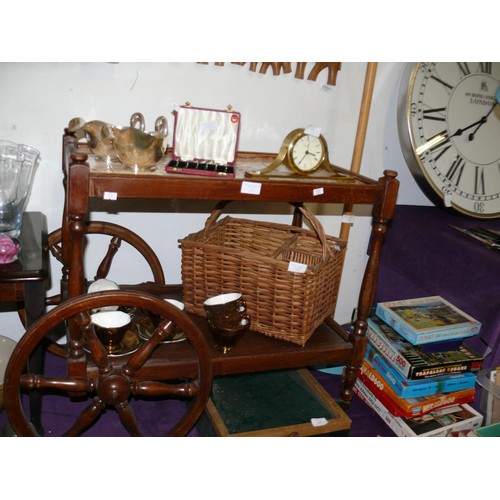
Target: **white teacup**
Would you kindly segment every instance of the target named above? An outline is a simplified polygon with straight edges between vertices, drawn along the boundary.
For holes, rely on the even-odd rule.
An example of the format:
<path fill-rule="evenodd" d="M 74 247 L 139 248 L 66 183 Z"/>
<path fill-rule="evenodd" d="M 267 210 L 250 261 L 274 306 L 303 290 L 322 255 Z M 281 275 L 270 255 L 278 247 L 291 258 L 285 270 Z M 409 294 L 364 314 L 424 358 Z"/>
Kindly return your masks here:
<path fill-rule="evenodd" d="M 177 325 L 172 330 L 170 336 L 161 342 L 167 343 L 172 342 L 176 342 L 182 340 L 186 338 Z M 164 299 L 164 301 L 169 303 L 173 305 L 181 311 L 185 309 L 185 306 L 183 302 L 173 299 Z M 159 324 L 161 320 L 160 316 L 156 315 L 157 314 L 150 313 L 150 317 L 153 322 L 153 326 L 156 328 Z M 147 334 L 147 338 L 151 337 Z"/>
<path fill-rule="evenodd" d="M 115 282 L 111 280 L 105 279 L 98 279 L 89 285 L 88 289 L 88 293 L 98 292 L 105 291 L 118 290 L 120 289 L 119 285 Z M 93 312 L 104 311 L 116 311 L 118 308 L 118 306 L 107 306 L 92 310 Z"/>
<path fill-rule="evenodd" d="M 88 288 L 88 293 L 110 290 L 117 290 L 121 287 L 115 282 L 111 280 L 105 279 L 98 279 L 90 284 Z"/>
<path fill-rule="evenodd" d="M 247 304 L 241 293 L 236 292 L 232 293 L 226 293 L 208 298 L 204 303 L 204 307 L 210 329 L 216 343 L 215 347 L 225 354 L 230 351 L 246 329 L 250 326 L 250 318 L 247 312 Z"/>
<path fill-rule="evenodd" d="M 207 307 L 222 305 L 227 304 L 231 302 L 236 301 L 242 298 L 242 294 L 237 292 L 232 293 L 226 293 L 214 296 L 209 298 L 204 302 L 204 306 L 209 306 Z M 239 309 L 242 313 L 244 311 L 244 307 L 239 305 Z"/>
<path fill-rule="evenodd" d="M 109 353 L 114 353 L 119 349 L 127 328 L 131 321 L 130 315 L 122 311 L 101 311 L 91 315 L 91 320 L 94 325 L 94 329 L 97 336 L 101 341 Z"/>
<path fill-rule="evenodd" d="M 186 336 L 183 333 L 178 326 L 176 326 L 172 334 L 172 338 L 171 339 L 167 339 L 162 342 L 174 342 L 182 340 L 185 340 Z M 185 306 L 183 302 L 173 299 L 165 299 L 165 301 L 170 303 L 176 307 L 181 310 L 185 310 Z"/>
<path fill-rule="evenodd" d="M 183 310 L 185 309 L 185 306 L 183 302 L 173 299 L 163 299 L 167 302 L 170 303 L 178 308 L 178 309 Z"/>

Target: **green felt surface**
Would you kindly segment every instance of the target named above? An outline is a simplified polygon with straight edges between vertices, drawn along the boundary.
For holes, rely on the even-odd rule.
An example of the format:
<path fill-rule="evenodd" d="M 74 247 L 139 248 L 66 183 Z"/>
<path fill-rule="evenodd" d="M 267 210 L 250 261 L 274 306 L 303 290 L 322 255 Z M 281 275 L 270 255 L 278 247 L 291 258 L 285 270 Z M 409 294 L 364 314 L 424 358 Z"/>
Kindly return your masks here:
<path fill-rule="evenodd" d="M 336 417 L 332 412 L 323 402 L 297 370 L 290 370 L 228 376 L 215 379 L 213 382 L 211 398 L 230 434 L 309 423 L 312 418 L 320 418 L 331 419 Z"/>
<path fill-rule="evenodd" d="M 500 437 L 500 422 L 498 423 L 493 424 L 475 430 L 476 434 L 482 437 Z"/>

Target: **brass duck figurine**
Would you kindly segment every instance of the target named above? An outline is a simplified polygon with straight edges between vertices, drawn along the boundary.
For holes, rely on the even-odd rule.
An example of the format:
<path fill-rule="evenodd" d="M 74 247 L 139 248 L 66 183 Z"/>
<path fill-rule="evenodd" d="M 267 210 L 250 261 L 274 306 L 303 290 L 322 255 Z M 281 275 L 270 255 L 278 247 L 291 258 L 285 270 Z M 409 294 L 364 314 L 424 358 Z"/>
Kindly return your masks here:
<path fill-rule="evenodd" d="M 134 113 L 130 120 L 130 127 L 121 128 L 110 125 L 105 125 L 102 129 L 101 133 L 102 141 L 106 144 L 114 147 L 117 153 L 119 159 L 125 166 L 140 169 L 149 169 L 154 167 L 162 158 L 168 145 L 166 140 L 168 133 L 167 119 L 163 116 L 158 117 L 155 123 L 155 130 L 152 132 L 144 132 L 144 116 L 140 113 Z"/>

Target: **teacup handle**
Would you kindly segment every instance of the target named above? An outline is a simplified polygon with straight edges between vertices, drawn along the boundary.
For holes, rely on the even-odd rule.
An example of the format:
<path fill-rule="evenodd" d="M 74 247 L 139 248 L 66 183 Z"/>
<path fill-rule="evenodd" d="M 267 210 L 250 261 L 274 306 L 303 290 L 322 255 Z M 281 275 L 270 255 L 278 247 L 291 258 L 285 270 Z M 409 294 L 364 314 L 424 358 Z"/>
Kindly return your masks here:
<path fill-rule="evenodd" d="M 245 312 L 247 308 L 247 304 L 245 299 L 241 298 L 237 300 L 238 310 L 241 314 L 241 312 Z"/>
<path fill-rule="evenodd" d="M 239 323 L 242 327 L 243 326 L 249 327 L 251 322 L 250 316 L 246 314 L 242 316 Z"/>

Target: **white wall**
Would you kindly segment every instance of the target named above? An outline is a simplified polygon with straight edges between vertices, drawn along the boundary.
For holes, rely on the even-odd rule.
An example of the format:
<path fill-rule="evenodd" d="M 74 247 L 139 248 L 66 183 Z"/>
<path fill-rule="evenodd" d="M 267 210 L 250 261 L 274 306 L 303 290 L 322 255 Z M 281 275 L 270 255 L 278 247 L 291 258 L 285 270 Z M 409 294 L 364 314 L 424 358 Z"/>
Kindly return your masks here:
<path fill-rule="evenodd" d="M 343 63 L 335 87 L 326 86 L 326 75 L 321 74 L 316 82 L 295 79 L 293 74 L 276 76 L 250 72 L 247 67 L 226 63 L 223 67 L 188 63 L 0 63 L 0 138 L 31 145 L 41 150 L 42 161 L 36 174 L 28 210 L 43 211 L 47 216 L 50 231 L 60 226 L 63 202 L 61 163 L 61 139 L 64 128 L 72 117 L 80 116 L 87 120 L 100 119 L 119 125 L 126 125 L 132 112 L 140 111 L 145 115 L 147 127 L 152 127 L 157 116 L 166 115 L 173 131 L 173 106 L 188 101 L 195 106 L 224 108 L 229 104 L 242 114 L 240 150 L 277 152 L 282 140 L 291 129 L 311 125 L 319 125 L 329 145 L 331 162 L 344 167 L 350 167 L 366 67 L 366 63 Z M 361 170 L 362 174 L 378 179 L 385 168 L 398 171 L 401 184 L 398 204 L 430 204 L 418 188 L 407 169 L 398 144 L 395 117 L 399 80 L 405 63 L 379 63 Z M 180 252 L 177 239 L 201 228 L 210 209 L 205 203 L 191 208 L 185 203 L 165 201 L 166 213 L 121 212 L 117 213 L 93 213 L 94 218 L 114 221 L 130 228 L 146 239 L 159 255 L 169 283 L 180 282 Z M 371 218 L 361 211 L 352 229 L 336 317 L 339 322 L 348 321 L 355 306 L 366 259 L 365 251 L 369 236 Z M 126 249 L 121 249 L 111 279 L 127 283 L 141 281 L 150 277 L 140 259 L 134 260 L 135 266 L 126 263 L 130 255 Z M 0 334 L 16 339 L 22 335 L 23 329 L 15 313 L 6 312 L 1 315 Z M 340 223 L 336 209 L 321 207 L 319 214 L 328 234 L 334 234 Z M 261 213 L 248 216 L 289 222 L 289 215 L 269 215 Z M 51 292 L 57 292 L 60 266 L 55 262 L 52 269 L 53 283 Z M 89 267 L 102 253 L 96 252 L 87 256 Z"/>

